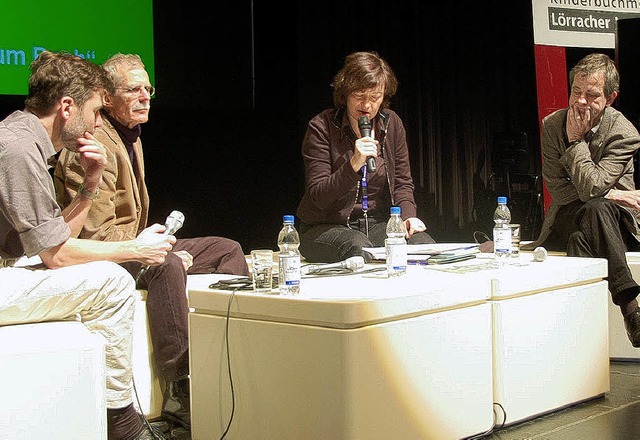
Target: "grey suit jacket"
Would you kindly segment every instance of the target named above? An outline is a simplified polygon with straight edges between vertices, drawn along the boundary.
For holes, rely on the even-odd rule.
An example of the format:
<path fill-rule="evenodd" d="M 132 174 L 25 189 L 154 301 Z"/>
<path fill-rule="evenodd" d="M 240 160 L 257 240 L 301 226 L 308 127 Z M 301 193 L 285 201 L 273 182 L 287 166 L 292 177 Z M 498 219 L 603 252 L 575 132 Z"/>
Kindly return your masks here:
<path fill-rule="evenodd" d="M 542 134 L 541 138 L 543 162 L 542 171 L 544 182 L 552 198 L 552 202 L 543 223 L 540 235 L 534 242 L 523 247 L 523 249 L 532 249 L 541 244 L 548 236 L 558 210 L 562 206 L 579 199 L 584 202 L 597 197 L 604 197 L 610 189 L 631 190 L 635 189 L 633 176 L 634 172 L 633 157 L 640 144 L 640 135 L 631 122 L 626 119 L 622 113 L 611 107 L 607 107 L 603 115 L 597 130 L 589 142 L 583 141 L 568 148 L 569 143 L 566 134 L 566 124 L 567 108 L 556 111 L 543 119 Z M 630 231 L 640 240 L 640 211 L 626 209 L 631 215 L 624 217 Z"/>

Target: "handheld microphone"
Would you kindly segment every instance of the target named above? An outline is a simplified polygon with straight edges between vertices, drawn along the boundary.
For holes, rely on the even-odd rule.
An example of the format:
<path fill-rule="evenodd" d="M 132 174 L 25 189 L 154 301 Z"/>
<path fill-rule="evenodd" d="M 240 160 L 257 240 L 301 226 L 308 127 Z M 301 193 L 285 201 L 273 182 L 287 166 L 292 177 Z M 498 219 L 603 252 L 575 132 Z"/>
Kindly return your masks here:
<path fill-rule="evenodd" d="M 547 250 L 543 247 L 536 247 L 534 251 L 533 252 L 533 261 L 536 262 L 542 262 L 546 259 L 548 255 Z"/>
<path fill-rule="evenodd" d="M 306 265 L 301 267 L 301 274 L 304 275 L 316 273 L 330 269 L 347 269 L 353 271 L 363 268 L 365 263 L 363 256 L 353 256 L 343 261 L 334 263 L 314 265 Z"/>
<path fill-rule="evenodd" d="M 183 226 L 184 220 L 185 219 L 184 214 L 179 211 L 173 210 L 169 215 L 165 221 L 165 231 L 162 233 L 165 235 L 172 235 Z"/>
<path fill-rule="evenodd" d="M 173 210 L 165 220 L 165 231 L 161 234 L 165 235 L 172 235 L 183 226 L 184 220 L 184 214 L 179 211 Z M 148 270 L 150 266 L 146 265 L 141 268 L 136 278 L 136 284 L 141 276 Z"/>
<path fill-rule="evenodd" d="M 358 120 L 358 125 L 360 132 L 363 137 L 367 136 L 371 136 L 371 131 L 372 125 L 370 121 L 367 116 L 361 116 Z M 377 168 L 376 164 L 375 157 L 370 156 L 366 158 L 367 171 L 370 173 L 374 173 Z"/>

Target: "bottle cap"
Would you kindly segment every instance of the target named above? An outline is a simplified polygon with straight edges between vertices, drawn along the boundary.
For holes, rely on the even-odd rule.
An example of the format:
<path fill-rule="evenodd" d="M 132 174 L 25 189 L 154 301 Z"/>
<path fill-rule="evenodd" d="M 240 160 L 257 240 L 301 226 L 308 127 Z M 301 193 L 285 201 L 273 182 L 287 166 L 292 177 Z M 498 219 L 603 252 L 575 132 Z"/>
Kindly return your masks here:
<path fill-rule="evenodd" d="M 390 209 L 390 214 L 401 214 L 401 208 L 398 206 L 392 206 Z"/>
<path fill-rule="evenodd" d="M 498 204 L 506 204 L 507 202 L 507 197 L 503 196 L 499 196 L 497 200 L 498 202 Z"/>
<path fill-rule="evenodd" d="M 294 216 L 292 215 L 284 215 L 283 218 L 283 223 L 287 223 L 292 224 L 294 223 Z"/>

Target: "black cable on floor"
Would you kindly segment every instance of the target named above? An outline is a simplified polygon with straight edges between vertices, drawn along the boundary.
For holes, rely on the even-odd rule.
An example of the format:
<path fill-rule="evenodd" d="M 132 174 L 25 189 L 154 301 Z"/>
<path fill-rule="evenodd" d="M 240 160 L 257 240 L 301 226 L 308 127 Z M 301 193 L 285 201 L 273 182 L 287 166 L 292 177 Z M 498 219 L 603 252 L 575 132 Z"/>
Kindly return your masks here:
<path fill-rule="evenodd" d="M 494 407 L 493 411 L 494 413 L 494 421 L 492 427 L 486 431 L 466 438 L 466 440 L 478 440 L 483 438 L 491 434 L 495 431 L 503 428 L 506 421 L 506 412 L 504 408 L 500 403 L 495 402 L 493 403 Z M 503 418 L 502 422 L 501 422 L 499 427 L 496 428 L 496 420 L 497 416 L 495 406 L 498 406 L 502 410 Z"/>
<path fill-rule="evenodd" d="M 159 436 L 154 428 L 150 424 L 148 420 L 144 414 L 139 398 L 136 387 L 135 382 L 132 374 L 132 381 L 133 389 L 139 411 L 139 415 L 144 423 L 151 433 L 156 440 L 164 440 L 164 438 Z"/>

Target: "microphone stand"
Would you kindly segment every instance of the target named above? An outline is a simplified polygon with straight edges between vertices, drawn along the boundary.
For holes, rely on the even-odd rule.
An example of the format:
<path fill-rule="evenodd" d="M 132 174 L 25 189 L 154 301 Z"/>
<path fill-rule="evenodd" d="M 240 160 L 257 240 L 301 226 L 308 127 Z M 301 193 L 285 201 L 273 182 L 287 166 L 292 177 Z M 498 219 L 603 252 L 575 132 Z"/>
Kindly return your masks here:
<path fill-rule="evenodd" d="M 361 168 L 362 174 L 361 184 L 362 192 L 362 208 L 365 224 L 365 233 L 368 238 L 369 227 L 368 224 L 368 213 L 367 215 L 368 207 L 367 181 L 367 166 L 366 164 Z"/>

